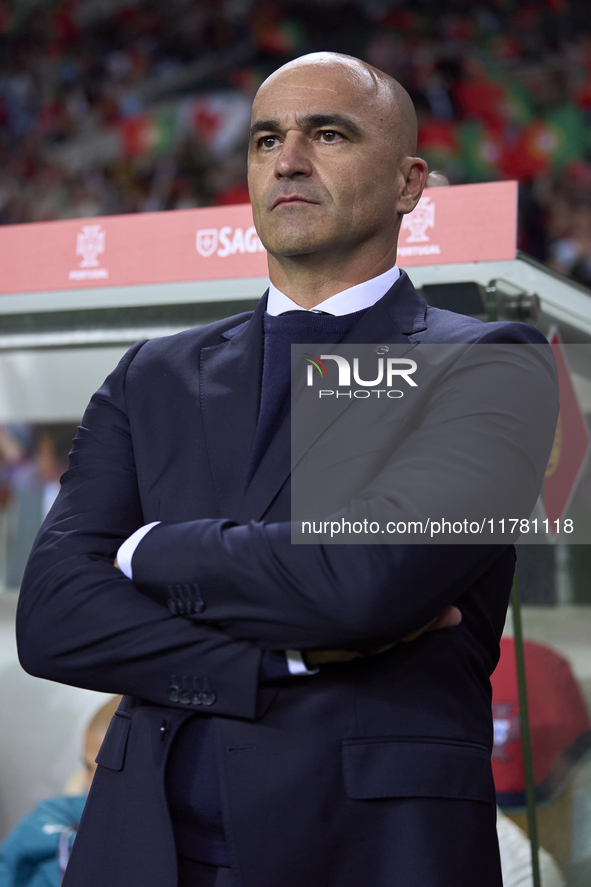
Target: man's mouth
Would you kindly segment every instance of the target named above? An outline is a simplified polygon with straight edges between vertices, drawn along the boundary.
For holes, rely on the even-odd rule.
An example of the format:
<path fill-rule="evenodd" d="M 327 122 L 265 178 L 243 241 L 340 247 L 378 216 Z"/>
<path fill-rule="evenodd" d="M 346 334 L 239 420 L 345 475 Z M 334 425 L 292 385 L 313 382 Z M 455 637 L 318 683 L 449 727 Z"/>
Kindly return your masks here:
<path fill-rule="evenodd" d="M 296 195 L 283 196 L 279 196 L 275 201 L 272 208 L 274 209 L 280 205 L 293 204 L 304 204 L 315 205 L 317 201 L 310 200 L 302 196 Z"/>

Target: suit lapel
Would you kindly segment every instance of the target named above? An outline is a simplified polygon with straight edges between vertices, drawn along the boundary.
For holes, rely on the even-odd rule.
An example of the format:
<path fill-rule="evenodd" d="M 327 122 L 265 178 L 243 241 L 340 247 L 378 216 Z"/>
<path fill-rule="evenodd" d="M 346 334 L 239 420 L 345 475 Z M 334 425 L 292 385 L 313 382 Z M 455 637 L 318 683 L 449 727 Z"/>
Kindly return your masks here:
<path fill-rule="evenodd" d="M 314 415 L 306 414 L 306 430 L 301 440 L 295 440 L 292 452 L 291 415 L 287 416 L 270 443 L 250 483 L 239 511 L 238 522 L 261 519 L 287 480 L 291 472 L 314 442 L 353 402 L 347 398 L 317 401 L 320 407 Z M 425 329 L 426 303 L 420 298 L 406 274 L 401 271 L 401 277 L 388 292 L 361 319 L 339 344 L 359 344 L 359 358 L 373 353 L 378 344 L 408 346 L 402 350 L 397 349 L 396 356 L 401 356 L 417 344 L 411 336 Z M 330 345 L 329 353 L 337 346 Z"/>
<path fill-rule="evenodd" d="M 221 514 L 226 518 L 236 520 L 243 496 L 259 412 L 263 359 L 263 316 L 267 300 L 263 297 L 258 304 L 251 319 L 224 334 L 225 342 L 202 349 L 200 356 L 201 406 L 207 446 L 212 476 L 219 500 Z"/>

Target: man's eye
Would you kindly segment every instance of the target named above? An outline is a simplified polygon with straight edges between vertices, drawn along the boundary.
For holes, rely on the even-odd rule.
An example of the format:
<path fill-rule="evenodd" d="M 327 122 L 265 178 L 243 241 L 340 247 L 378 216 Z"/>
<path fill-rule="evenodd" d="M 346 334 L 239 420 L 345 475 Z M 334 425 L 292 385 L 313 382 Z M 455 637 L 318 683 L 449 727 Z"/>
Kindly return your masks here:
<path fill-rule="evenodd" d="M 264 136 L 259 141 L 259 145 L 264 148 L 270 148 L 275 147 L 277 141 L 277 137 L 273 136 Z"/>
<path fill-rule="evenodd" d="M 335 131 L 321 131 L 321 138 L 326 142 L 333 142 L 337 140 L 341 135 Z"/>

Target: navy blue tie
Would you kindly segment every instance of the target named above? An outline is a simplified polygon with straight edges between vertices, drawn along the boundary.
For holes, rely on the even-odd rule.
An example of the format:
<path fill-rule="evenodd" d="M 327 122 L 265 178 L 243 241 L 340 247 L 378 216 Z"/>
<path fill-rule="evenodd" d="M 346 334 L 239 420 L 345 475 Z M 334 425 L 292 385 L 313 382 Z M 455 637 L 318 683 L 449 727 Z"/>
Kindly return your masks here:
<path fill-rule="evenodd" d="M 281 313 L 279 316 L 284 316 L 302 314 L 322 315 L 333 316 L 328 312 L 322 311 L 314 309 L 308 311 L 304 309 L 293 309 Z"/>

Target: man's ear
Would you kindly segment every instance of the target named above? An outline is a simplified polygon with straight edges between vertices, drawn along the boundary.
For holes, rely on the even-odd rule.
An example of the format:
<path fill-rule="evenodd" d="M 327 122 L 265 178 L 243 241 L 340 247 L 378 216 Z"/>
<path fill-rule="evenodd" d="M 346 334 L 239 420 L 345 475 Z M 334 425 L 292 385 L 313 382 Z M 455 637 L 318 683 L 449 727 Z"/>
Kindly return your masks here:
<path fill-rule="evenodd" d="M 417 157 L 405 157 L 401 163 L 400 168 L 400 172 L 404 179 L 404 185 L 397 202 L 396 211 L 400 214 L 406 214 L 412 212 L 415 208 L 421 196 L 427 180 L 428 172 L 427 162 Z"/>

